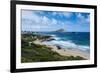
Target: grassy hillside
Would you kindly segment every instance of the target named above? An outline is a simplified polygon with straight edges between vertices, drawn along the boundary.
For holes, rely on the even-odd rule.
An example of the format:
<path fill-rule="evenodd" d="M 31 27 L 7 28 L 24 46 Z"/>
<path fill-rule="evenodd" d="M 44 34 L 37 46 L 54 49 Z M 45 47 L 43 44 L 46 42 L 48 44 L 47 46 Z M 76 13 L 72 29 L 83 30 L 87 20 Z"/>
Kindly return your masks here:
<path fill-rule="evenodd" d="M 32 42 L 30 46 L 29 43 L 30 42 L 31 42 L 37 39 L 37 38 L 41 39 L 48 38 L 50 37 L 42 37 L 44 36 L 40 37 L 42 36 L 30 35 L 24 35 L 26 34 L 22 35 L 21 44 L 22 45 L 21 48 L 21 61 L 22 63 L 31 62 L 41 62 L 54 61 L 58 61 L 73 60 L 81 60 L 85 59 L 79 56 L 75 57 L 71 56 L 62 56 L 56 52 L 55 52 L 50 49 L 53 49 L 44 45 L 40 45 L 33 43 Z"/>

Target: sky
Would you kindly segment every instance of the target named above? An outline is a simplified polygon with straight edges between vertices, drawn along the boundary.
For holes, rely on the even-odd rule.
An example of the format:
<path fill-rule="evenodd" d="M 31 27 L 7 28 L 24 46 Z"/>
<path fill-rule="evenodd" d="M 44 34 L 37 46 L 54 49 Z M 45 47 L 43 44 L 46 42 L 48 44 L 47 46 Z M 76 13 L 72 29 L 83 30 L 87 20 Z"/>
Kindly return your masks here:
<path fill-rule="evenodd" d="M 27 10 L 21 10 L 21 27 L 22 29 L 20 30 L 25 31 L 29 31 L 44 32 L 55 31 L 61 29 L 63 29 L 67 32 L 89 32 L 90 30 L 90 13 L 73 12 L 68 12 L 52 11 L 43 11 Z"/>

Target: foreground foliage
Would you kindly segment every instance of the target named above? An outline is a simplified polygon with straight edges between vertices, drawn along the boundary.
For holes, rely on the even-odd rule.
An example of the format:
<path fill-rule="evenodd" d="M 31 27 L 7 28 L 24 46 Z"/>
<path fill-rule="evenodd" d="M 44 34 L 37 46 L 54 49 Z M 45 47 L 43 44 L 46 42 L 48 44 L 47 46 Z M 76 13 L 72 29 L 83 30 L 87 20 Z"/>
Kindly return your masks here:
<path fill-rule="evenodd" d="M 50 49 L 53 49 L 44 45 L 34 44 L 36 43 L 31 43 L 31 45 L 28 43 L 31 42 L 37 39 L 37 38 L 40 39 L 46 39 L 50 37 L 48 36 L 46 37 L 33 35 L 31 34 L 24 35 L 26 34 L 22 35 L 21 40 L 21 61 L 22 63 L 29 62 L 41 62 L 54 61 L 58 61 L 73 60 L 84 60 L 84 58 L 79 56 L 73 57 L 75 56 L 62 56 L 56 52 L 55 52 Z"/>

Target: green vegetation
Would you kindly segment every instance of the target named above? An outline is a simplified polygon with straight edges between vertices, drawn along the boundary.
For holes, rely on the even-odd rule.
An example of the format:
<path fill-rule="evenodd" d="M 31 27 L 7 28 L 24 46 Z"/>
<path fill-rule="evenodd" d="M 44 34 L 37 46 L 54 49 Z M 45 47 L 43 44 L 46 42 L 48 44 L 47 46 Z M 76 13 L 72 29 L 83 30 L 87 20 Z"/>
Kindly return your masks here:
<path fill-rule="evenodd" d="M 58 61 L 73 60 L 81 60 L 85 59 L 79 56 L 73 57 L 75 56 L 62 56 L 56 52 L 55 52 L 50 49 L 53 49 L 44 45 L 42 45 L 36 44 L 31 41 L 33 41 L 37 39 L 41 40 L 42 39 L 46 39 L 51 37 L 47 36 L 41 36 L 29 34 L 22 34 L 21 39 L 21 46 L 22 44 L 21 49 L 21 61 L 22 63 L 31 62 L 41 62 L 54 61 Z M 29 42 L 32 42 L 30 46 Z"/>

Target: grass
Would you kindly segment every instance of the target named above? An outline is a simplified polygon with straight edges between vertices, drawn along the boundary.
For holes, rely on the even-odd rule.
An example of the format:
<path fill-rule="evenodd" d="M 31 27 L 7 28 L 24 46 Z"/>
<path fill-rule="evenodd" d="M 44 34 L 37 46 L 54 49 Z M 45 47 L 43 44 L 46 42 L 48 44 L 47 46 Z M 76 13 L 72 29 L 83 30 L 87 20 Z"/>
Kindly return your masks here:
<path fill-rule="evenodd" d="M 21 42 L 21 46 L 22 44 L 21 49 L 21 61 L 22 63 L 35 62 L 41 62 L 54 61 L 58 61 L 73 60 L 83 60 L 85 59 L 79 56 L 73 57 L 75 56 L 63 56 L 58 53 L 51 50 L 53 48 L 48 47 L 44 45 L 38 45 L 34 43 L 33 42 L 30 46 L 29 43 L 29 42 L 33 41 L 38 38 L 41 39 L 42 37 L 42 39 L 46 38 L 47 40 L 47 37 L 45 37 L 41 36 L 41 38 L 35 35 L 28 35 L 30 34 L 26 35 L 24 35 L 26 34 L 22 35 Z"/>

